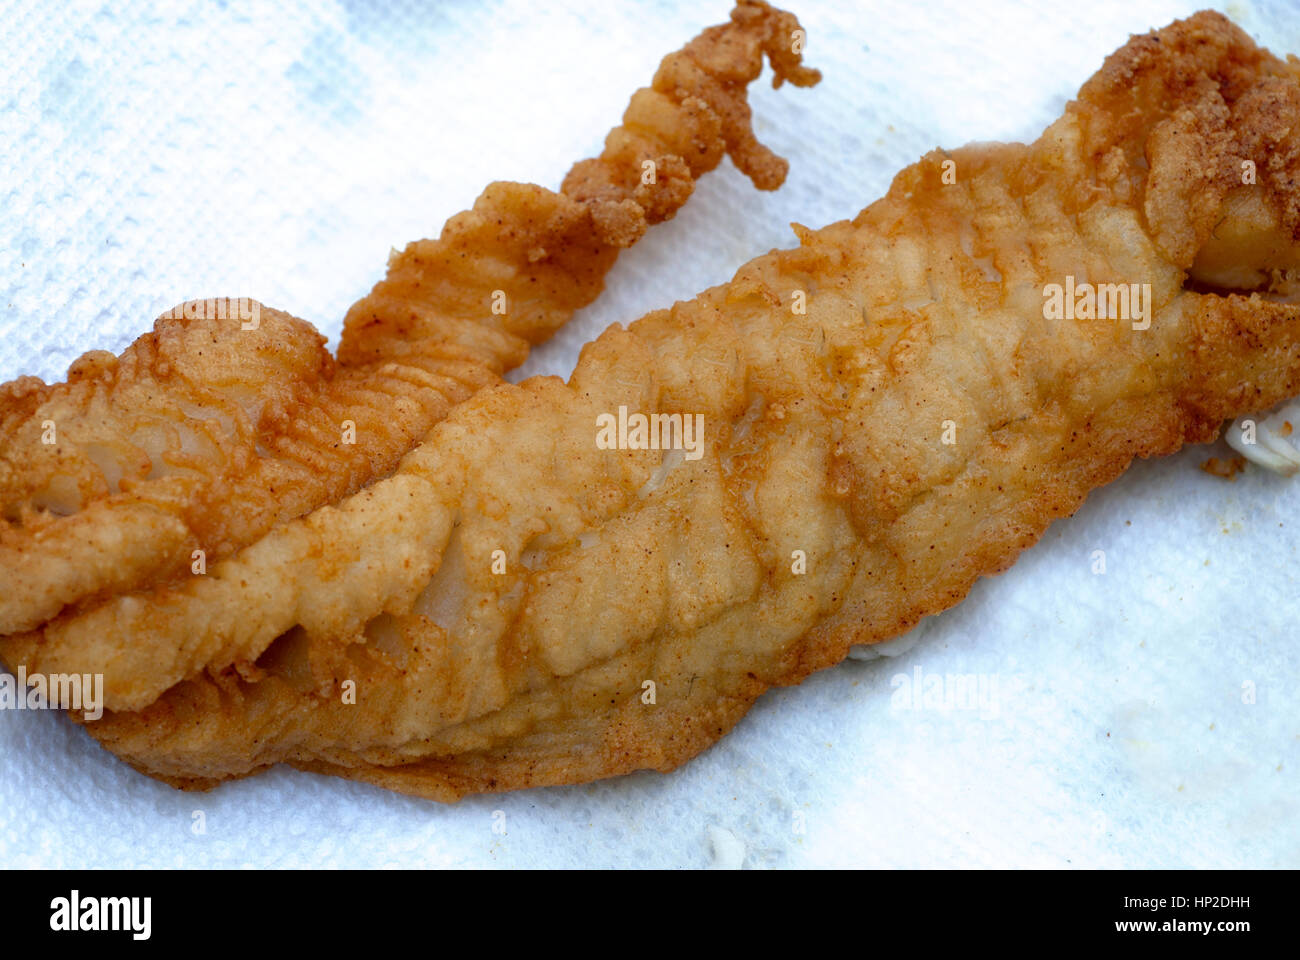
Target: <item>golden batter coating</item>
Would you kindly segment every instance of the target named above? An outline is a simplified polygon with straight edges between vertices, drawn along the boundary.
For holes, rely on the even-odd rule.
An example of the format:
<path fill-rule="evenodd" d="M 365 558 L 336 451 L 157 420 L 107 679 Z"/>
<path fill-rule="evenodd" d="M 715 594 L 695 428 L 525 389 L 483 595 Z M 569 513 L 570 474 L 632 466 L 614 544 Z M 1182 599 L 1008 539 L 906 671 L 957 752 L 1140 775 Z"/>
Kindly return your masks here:
<path fill-rule="evenodd" d="M 190 577 L 199 558 L 204 566 L 229 556 L 277 526 L 385 477 L 452 407 L 524 361 L 530 349 L 596 298 L 619 251 L 684 205 L 697 178 L 728 156 L 762 190 L 782 183 L 787 164 L 755 141 L 745 92 L 768 56 L 776 84 L 812 85 L 819 78 L 794 51 L 795 17 L 753 0 L 741 0 L 729 23 L 709 29 L 661 63 L 651 86 L 637 92 L 599 157 L 576 163 L 559 193 L 528 184 L 493 182 L 470 209 L 449 219 L 439 239 L 417 241 L 390 259 L 387 278 L 348 312 L 337 363 L 310 324 L 258 304 L 232 300 L 196 301 L 163 317 L 119 358 L 98 350 L 73 363 L 67 383 L 48 386 L 30 376 L 0 386 L 0 580 L 0 634 L 31 630 L 72 604 Z"/>
<path fill-rule="evenodd" d="M 842 659 L 851 645 L 882 641 L 962 599 L 978 577 L 995 574 L 1132 461 L 1212 438 L 1225 418 L 1269 406 L 1300 391 L 1300 62 L 1275 59 L 1219 14 L 1206 12 L 1128 42 L 1034 144 L 977 146 L 926 155 L 855 219 L 799 233 L 800 247 L 756 258 L 727 283 L 588 344 L 568 385 L 552 377 L 489 388 L 457 407 L 387 480 L 279 528 L 197 579 L 146 595 L 113 599 L 48 629 L 42 643 L 8 644 L 5 659 L 47 669 L 104 672 L 110 710 L 89 732 L 136 769 L 181 787 L 202 788 L 283 762 L 437 799 L 676 767 L 725 734 L 769 686 L 791 684 Z M 635 413 L 703 417 L 703 443 L 674 449 L 603 449 L 598 429 Z M 1097 294 L 1104 290 L 1109 314 L 1097 319 Z"/>

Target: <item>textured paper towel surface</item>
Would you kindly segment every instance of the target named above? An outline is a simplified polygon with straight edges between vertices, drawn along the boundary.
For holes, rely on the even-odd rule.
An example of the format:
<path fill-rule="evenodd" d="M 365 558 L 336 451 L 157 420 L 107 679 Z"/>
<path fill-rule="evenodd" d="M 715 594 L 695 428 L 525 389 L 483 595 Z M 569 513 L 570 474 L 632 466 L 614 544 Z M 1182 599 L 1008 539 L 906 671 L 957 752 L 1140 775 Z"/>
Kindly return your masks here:
<path fill-rule="evenodd" d="M 750 867 L 819 865 L 1300 866 L 1297 553 L 1300 485 L 1252 469 L 1229 484 L 1196 469 L 1212 450 L 1195 449 L 1165 461 L 1140 464 L 1047 534 L 1007 575 L 983 583 L 896 658 L 847 664 L 765 697 L 732 735 L 676 773 L 467 800 L 452 808 L 283 769 L 204 794 L 182 794 L 131 772 L 57 714 L 0 712 L 0 866 L 705 866 L 713 858 Z M 121 350 L 169 306 L 194 296 L 249 295 L 313 321 L 336 343 L 344 310 L 381 276 L 389 248 L 433 234 L 493 178 L 557 184 L 572 161 L 592 154 L 662 56 L 728 14 L 728 2 L 408 4 L 136 5 L 0 3 L 0 198 L 6 235 L 0 247 L 0 381 L 26 372 L 57 380 L 84 349 Z M 895 172 L 935 145 L 1035 137 L 1126 36 L 1196 10 L 1193 2 L 847 3 L 789 0 L 809 33 L 808 58 L 826 77 L 814 91 L 757 89 L 754 99 L 759 137 L 792 162 L 786 187 L 760 195 L 728 164 L 705 179 L 685 211 L 619 260 L 603 298 L 531 359 L 525 372 L 568 374 L 582 344 L 603 329 L 727 279 L 745 259 L 793 242 L 789 221 L 817 226 L 850 216 L 884 192 Z M 1300 20 L 1290 2 L 1256 2 L 1223 9 L 1276 52 L 1300 52 Z M 982 697 L 976 709 L 914 709 L 902 700 L 919 676 L 922 690 L 973 674 Z M 1106 573 L 1094 574 L 1095 550 L 1105 551 Z"/>

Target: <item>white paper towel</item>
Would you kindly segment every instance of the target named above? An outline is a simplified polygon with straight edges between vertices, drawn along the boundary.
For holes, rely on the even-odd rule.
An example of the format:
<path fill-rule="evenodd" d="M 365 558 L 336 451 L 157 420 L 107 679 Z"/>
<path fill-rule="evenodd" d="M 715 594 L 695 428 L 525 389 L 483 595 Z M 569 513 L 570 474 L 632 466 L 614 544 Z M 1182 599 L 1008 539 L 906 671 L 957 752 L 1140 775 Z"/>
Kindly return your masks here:
<path fill-rule="evenodd" d="M 478 799 L 448 807 L 283 769 L 204 794 L 182 794 L 129 771 L 57 714 L 0 712 L 0 866 L 701 866 L 742 855 L 744 865 L 1300 866 L 1297 564 L 1300 485 L 1252 469 L 1229 484 L 1196 469 L 1209 451 L 1196 449 L 1162 462 L 1140 464 L 1056 527 L 1006 575 L 983 584 L 896 657 L 846 665 L 765 697 L 732 735 L 678 772 Z M 0 252 L 0 381 L 26 372 L 57 380 L 83 349 L 121 350 L 170 305 L 195 296 L 249 295 L 313 321 L 336 343 L 343 312 L 381 276 L 388 248 L 437 232 L 446 216 L 469 205 L 490 178 L 557 184 L 573 160 L 591 155 L 662 56 L 728 14 L 728 0 L 623 5 L 588 2 L 403 4 L 133 5 L 24 1 L 0 5 L 0 192 L 8 236 Z M 531 359 L 525 372 L 568 374 L 583 343 L 605 328 L 724 280 L 753 255 L 793 243 L 788 221 L 817 226 L 853 215 L 928 148 L 983 139 L 1033 139 L 1126 36 L 1196 10 L 1194 1 L 844 3 L 788 0 L 808 31 L 808 59 L 826 78 L 814 91 L 754 89 L 758 136 L 792 161 L 785 188 L 760 195 L 728 164 L 705 179 L 685 211 L 619 260 L 603 298 Z M 1259 0 L 1223 8 L 1275 52 L 1300 52 L 1300 21 L 1291 2 Z M 973 699 L 948 708 L 926 703 L 936 690 L 961 696 L 959 677 L 974 677 Z"/>

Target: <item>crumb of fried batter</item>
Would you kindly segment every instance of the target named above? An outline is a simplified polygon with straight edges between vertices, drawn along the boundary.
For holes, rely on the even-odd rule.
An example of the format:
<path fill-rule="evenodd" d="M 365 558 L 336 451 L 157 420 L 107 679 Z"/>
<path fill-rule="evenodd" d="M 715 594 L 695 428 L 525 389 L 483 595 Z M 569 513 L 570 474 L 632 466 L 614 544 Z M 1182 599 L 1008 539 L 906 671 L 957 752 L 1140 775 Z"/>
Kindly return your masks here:
<path fill-rule="evenodd" d="M 1209 474 L 1230 481 L 1234 480 L 1236 475 L 1244 470 L 1246 465 L 1246 457 L 1236 456 L 1225 460 L 1215 457 L 1211 457 L 1201 464 L 1200 469 Z"/>

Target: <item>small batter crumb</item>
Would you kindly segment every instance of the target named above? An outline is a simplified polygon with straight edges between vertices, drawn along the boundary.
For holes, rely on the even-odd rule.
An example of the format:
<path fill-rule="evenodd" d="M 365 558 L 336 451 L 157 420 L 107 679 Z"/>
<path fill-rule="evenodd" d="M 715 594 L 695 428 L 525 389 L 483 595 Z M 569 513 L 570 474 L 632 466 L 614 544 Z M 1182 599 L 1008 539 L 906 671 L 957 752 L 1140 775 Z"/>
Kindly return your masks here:
<path fill-rule="evenodd" d="M 1244 470 L 1246 463 L 1246 458 L 1241 455 L 1226 459 L 1221 459 L 1217 457 L 1210 457 L 1201 465 L 1201 469 L 1208 474 L 1228 480 L 1233 480 L 1236 474 Z"/>

